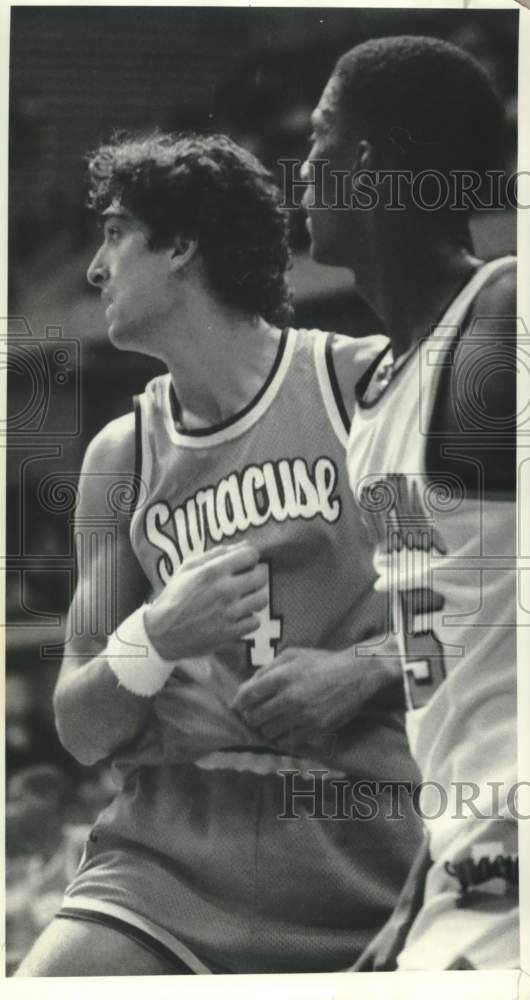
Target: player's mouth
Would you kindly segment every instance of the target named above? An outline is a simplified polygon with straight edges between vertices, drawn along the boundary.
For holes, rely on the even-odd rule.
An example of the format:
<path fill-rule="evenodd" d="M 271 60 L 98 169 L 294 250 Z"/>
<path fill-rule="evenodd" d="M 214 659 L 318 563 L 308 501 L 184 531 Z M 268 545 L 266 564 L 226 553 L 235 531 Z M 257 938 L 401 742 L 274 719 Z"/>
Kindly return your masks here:
<path fill-rule="evenodd" d="M 314 233 L 313 222 L 311 217 L 308 212 L 306 216 L 305 223 L 304 223 L 306 231 L 312 244 L 314 240 Z"/>
<path fill-rule="evenodd" d="M 113 301 L 111 297 L 107 292 L 103 291 L 101 294 L 101 299 L 105 308 L 105 315 L 107 315 L 109 311 L 113 304 Z"/>

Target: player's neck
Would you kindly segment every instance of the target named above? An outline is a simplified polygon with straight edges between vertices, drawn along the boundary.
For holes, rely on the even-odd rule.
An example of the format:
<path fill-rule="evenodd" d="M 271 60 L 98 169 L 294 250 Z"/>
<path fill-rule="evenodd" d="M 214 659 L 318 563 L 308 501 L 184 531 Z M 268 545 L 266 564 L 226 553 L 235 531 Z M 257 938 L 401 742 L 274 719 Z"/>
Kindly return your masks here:
<path fill-rule="evenodd" d="M 435 241 L 420 239 L 401 243 L 394 253 L 389 253 L 389 245 L 380 256 L 378 271 L 374 284 L 375 308 L 385 323 L 385 330 L 391 341 L 395 358 L 405 352 L 421 338 L 426 336 L 441 317 L 455 296 L 482 262 L 467 248 L 441 239 Z"/>
<path fill-rule="evenodd" d="M 171 375 L 179 404 L 181 423 L 188 429 L 217 425 L 239 412 L 256 396 L 270 372 L 278 350 L 280 331 L 258 317 L 252 317 L 230 310 L 209 298 L 192 299 L 184 316 L 178 320 L 178 337 L 172 339 L 163 359 Z"/>

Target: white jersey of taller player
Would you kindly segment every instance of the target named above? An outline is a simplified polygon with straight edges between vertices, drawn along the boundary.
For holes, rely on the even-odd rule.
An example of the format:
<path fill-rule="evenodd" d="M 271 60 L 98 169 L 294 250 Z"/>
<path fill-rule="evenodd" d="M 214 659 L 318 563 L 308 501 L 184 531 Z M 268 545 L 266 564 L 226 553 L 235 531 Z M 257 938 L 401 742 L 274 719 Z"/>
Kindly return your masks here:
<path fill-rule="evenodd" d="M 398 962 L 399 968 L 446 968 L 463 955 L 475 968 L 518 966 L 516 826 L 513 791 L 516 780 L 516 636 L 515 505 L 512 495 L 488 492 L 483 488 L 481 459 L 466 457 L 466 443 L 480 428 L 486 448 L 506 447 L 507 428 L 483 415 L 482 391 L 492 371 L 506 360 L 494 320 L 473 332 L 474 299 L 487 285 L 516 264 L 513 258 L 502 258 L 481 267 L 454 300 L 432 333 L 411 349 L 388 378 L 388 349 L 383 352 L 357 384 L 358 409 L 353 421 L 348 458 L 350 482 L 375 545 L 376 589 L 388 594 L 390 622 L 400 650 L 408 710 L 406 722 L 410 745 L 424 782 L 420 803 L 429 835 L 433 864 L 427 880 L 424 904 L 412 926 Z M 445 438 L 436 431 L 437 414 L 448 392 L 461 330 L 466 330 L 459 361 L 459 433 Z"/>

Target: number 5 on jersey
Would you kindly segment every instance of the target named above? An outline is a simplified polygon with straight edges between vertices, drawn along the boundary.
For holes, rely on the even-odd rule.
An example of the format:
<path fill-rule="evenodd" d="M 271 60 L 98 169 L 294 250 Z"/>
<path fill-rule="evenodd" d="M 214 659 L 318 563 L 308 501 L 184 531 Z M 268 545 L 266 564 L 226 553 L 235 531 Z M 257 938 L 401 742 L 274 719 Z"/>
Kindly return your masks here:
<path fill-rule="evenodd" d="M 435 612 L 441 611 L 444 601 L 441 595 L 429 589 L 419 589 L 403 592 L 399 595 L 402 627 L 402 639 L 404 647 L 404 664 L 406 691 L 409 708 L 418 709 L 426 705 L 446 676 L 443 647 L 432 627 Z"/>
<path fill-rule="evenodd" d="M 255 669 L 270 665 L 276 656 L 278 644 L 282 636 L 283 622 L 281 617 L 273 617 L 272 606 L 272 587 L 271 566 L 269 562 L 262 562 L 261 565 L 265 565 L 267 572 L 266 584 L 268 592 L 268 602 L 265 608 L 257 613 L 260 623 L 258 629 L 244 638 L 247 648 L 249 666 Z"/>

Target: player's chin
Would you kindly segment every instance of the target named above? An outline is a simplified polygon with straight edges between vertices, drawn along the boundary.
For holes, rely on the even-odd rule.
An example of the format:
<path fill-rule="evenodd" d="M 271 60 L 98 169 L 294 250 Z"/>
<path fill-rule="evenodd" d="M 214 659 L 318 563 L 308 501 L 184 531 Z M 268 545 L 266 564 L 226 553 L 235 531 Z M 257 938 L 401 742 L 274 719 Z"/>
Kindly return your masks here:
<path fill-rule="evenodd" d="M 112 325 L 108 330 L 108 339 L 112 346 L 118 350 L 125 352 L 134 352 L 152 357 L 154 356 L 145 340 L 144 331 L 140 331 L 133 327 L 124 328 L 118 325 Z"/>
<path fill-rule="evenodd" d="M 117 329 L 115 324 L 110 324 L 107 332 L 108 338 L 112 345 L 118 348 L 123 347 L 122 339 L 120 335 L 119 327 Z"/>
<path fill-rule="evenodd" d="M 311 239 L 309 248 L 309 252 L 311 257 L 315 262 L 319 263 L 323 263 L 322 257 L 323 251 L 319 241 L 311 233 Z"/>
<path fill-rule="evenodd" d="M 315 262 L 322 265 L 331 266 L 345 266 L 343 260 L 338 257 L 336 249 L 326 241 L 317 239 L 312 237 L 310 247 L 310 255 Z"/>
<path fill-rule="evenodd" d="M 119 349 L 129 349 L 131 345 L 130 343 L 131 337 L 126 328 L 116 320 L 110 322 L 108 329 L 108 336 L 109 340 L 113 346 Z"/>
<path fill-rule="evenodd" d="M 137 351 L 139 350 L 137 345 L 129 339 L 118 335 L 109 331 L 108 336 L 109 341 L 114 348 L 121 351 Z"/>
<path fill-rule="evenodd" d="M 309 250 L 311 257 L 316 263 L 329 266 L 343 266 L 342 262 L 338 259 L 337 248 L 333 241 L 318 232 L 317 228 L 314 224 L 307 227 L 311 239 Z"/>

